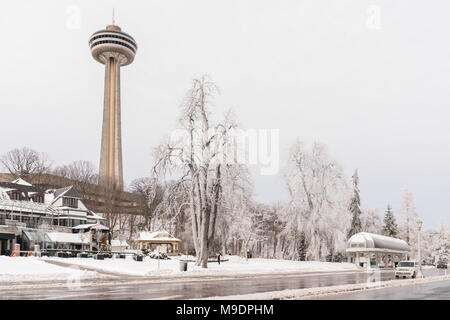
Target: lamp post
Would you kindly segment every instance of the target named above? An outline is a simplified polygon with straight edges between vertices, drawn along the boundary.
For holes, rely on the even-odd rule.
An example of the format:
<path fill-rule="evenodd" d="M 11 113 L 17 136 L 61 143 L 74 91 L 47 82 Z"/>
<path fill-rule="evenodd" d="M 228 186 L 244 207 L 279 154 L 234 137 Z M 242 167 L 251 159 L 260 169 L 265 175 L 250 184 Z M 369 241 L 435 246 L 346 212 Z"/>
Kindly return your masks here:
<path fill-rule="evenodd" d="M 418 258 L 419 266 L 418 277 L 423 278 L 422 267 L 421 247 L 421 230 L 423 222 L 420 219 L 418 222 Z"/>

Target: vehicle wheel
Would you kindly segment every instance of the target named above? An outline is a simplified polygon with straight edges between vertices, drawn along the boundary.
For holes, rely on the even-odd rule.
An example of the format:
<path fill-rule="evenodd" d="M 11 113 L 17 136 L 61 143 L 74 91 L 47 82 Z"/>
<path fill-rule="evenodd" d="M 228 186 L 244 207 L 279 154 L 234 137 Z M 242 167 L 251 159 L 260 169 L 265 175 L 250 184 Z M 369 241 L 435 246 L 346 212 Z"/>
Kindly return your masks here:
<path fill-rule="evenodd" d="M 398 274 L 397 276 L 396 274 L 395 278 L 399 278 Z"/>
<path fill-rule="evenodd" d="M 415 272 L 411 277 L 411 278 L 415 278 L 416 277 Z"/>

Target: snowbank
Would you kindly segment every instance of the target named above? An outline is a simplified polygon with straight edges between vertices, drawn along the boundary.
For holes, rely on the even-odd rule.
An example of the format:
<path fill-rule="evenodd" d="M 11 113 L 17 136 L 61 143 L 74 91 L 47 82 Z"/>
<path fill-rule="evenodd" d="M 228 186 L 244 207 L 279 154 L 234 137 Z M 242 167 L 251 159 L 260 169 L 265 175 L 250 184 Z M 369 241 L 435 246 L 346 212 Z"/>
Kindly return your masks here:
<path fill-rule="evenodd" d="M 250 259 L 246 260 L 236 256 L 227 256 L 228 261 L 224 262 L 219 265 L 217 262 L 209 263 L 207 269 L 195 266 L 193 262 L 188 262 L 188 272 L 183 272 L 179 271 L 180 258 L 176 257 L 169 260 L 159 260 L 145 257 L 143 262 L 137 262 L 129 257 L 126 259 L 112 259 L 98 260 L 82 258 L 44 258 L 65 263 L 92 268 L 100 272 L 105 271 L 120 274 L 138 276 L 165 276 L 163 275 L 180 276 L 205 275 L 206 276 L 229 276 L 264 275 L 315 272 L 338 271 L 356 271 L 356 265 L 348 263 L 312 262 L 265 259 Z"/>
<path fill-rule="evenodd" d="M 335 294 L 341 294 L 366 290 L 373 290 L 391 287 L 407 286 L 417 284 L 437 281 L 450 280 L 450 275 L 444 276 L 436 276 L 420 279 L 411 279 L 393 280 L 369 283 L 351 284 L 333 286 L 299 289 L 290 289 L 279 291 L 265 292 L 240 295 L 220 296 L 204 298 L 203 300 L 289 300 L 312 299 L 320 297 L 324 297 Z"/>
<path fill-rule="evenodd" d="M 76 267 L 72 268 L 62 267 L 46 263 L 39 258 L 31 257 L 16 257 L 0 256 L 0 283 L 7 282 L 45 281 L 50 280 L 72 280 L 76 277 L 82 279 L 98 277 L 97 272 L 83 271 Z"/>

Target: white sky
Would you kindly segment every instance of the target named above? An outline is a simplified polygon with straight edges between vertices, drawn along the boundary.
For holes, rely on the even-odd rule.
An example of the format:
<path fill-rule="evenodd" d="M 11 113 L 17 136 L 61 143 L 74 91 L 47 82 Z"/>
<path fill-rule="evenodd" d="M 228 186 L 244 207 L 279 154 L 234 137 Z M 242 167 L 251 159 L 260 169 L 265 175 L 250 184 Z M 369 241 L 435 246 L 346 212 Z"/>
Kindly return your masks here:
<path fill-rule="evenodd" d="M 80 159 L 89 160 L 98 165 L 103 101 L 103 66 L 90 57 L 88 37 L 111 22 L 112 7 L 116 7 L 116 23 L 137 40 L 139 47 L 134 63 L 122 69 L 122 119 L 124 175 L 126 182 L 148 174 L 152 165 L 151 150 L 174 128 L 180 102 L 193 77 L 208 73 L 222 89 L 215 103 L 219 114 L 231 106 L 246 129 L 279 129 L 282 154 L 297 136 L 306 142 L 319 141 L 328 145 L 330 153 L 341 163 L 349 177 L 355 168 L 359 168 L 363 206 L 384 209 L 388 201 L 398 210 L 402 187 L 407 186 L 414 193 L 417 209 L 426 227 L 436 227 L 441 217 L 450 217 L 450 202 L 446 198 L 450 188 L 450 130 L 448 126 L 450 97 L 450 49 L 448 33 L 450 29 L 450 1 L 366 0 L 219 1 L 215 0 L 189 1 L 1 1 L 0 8 L 0 32 L 1 38 L 0 67 L 0 154 L 13 148 L 27 146 L 48 153 L 56 166 Z M 267 202 L 285 198 L 285 192 L 280 176 L 260 176 L 255 169 L 256 199 Z M 368 28 L 368 9 L 372 4 L 381 10 L 381 29 Z M 72 11 L 70 5 L 80 9 L 80 27 L 73 29 Z"/>

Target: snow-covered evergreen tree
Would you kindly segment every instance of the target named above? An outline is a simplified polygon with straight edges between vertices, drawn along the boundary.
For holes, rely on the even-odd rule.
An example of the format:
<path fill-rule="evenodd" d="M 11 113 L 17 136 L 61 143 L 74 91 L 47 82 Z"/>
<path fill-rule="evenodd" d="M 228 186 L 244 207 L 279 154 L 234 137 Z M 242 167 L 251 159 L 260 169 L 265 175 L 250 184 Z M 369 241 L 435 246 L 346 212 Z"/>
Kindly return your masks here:
<path fill-rule="evenodd" d="M 353 194 L 348 209 L 350 213 L 352 218 L 349 232 L 348 233 L 348 238 L 357 233 L 361 232 L 362 230 L 361 216 L 360 201 L 359 181 L 358 173 L 357 168 L 352 176 L 353 182 Z"/>
<path fill-rule="evenodd" d="M 390 237 L 397 237 L 398 235 L 398 227 L 392 209 L 392 207 L 388 203 L 386 213 L 385 211 L 383 230 L 383 234 Z"/>

